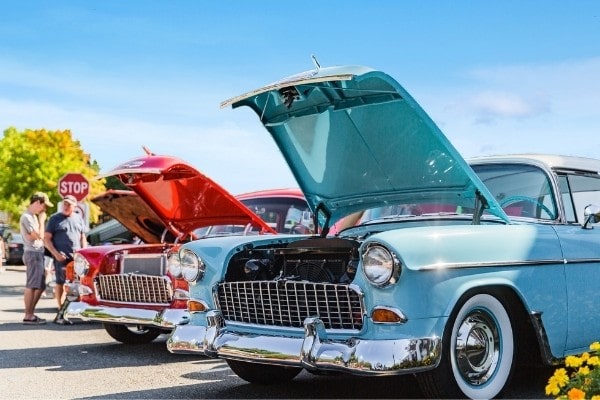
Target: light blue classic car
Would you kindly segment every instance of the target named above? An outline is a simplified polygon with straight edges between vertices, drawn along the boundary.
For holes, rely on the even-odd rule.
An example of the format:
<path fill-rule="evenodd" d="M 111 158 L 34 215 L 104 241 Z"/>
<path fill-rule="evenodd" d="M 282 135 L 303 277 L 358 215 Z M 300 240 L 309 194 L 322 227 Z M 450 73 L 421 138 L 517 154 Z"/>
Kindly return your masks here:
<path fill-rule="evenodd" d="M 361 375 L 415 374 L 425 396 L 489 398 L 500 396 L 516 367 L 527 363 L 556 364 L 567 355 L 585 352 L 591 342 L 600 339 L 600 321 L 597 310 L 597 291 L 600 285 L 600 210 L 600 160 L 544 155 L 513 155 L 464 160 L 414 99 L 389 75 L 364 67 L 333 67 L 304 72 L 225 102 L 223 106 L 247 106 L 254 110 L 281 150 L 306 197 L 320 229 L 318 236 L 223 237 L 187 243 L 170 256 L 170 267 L 184 275 L 191 282 L 190 322 L 176 327 L 166 344 L 172 353 L 192 353 L 226 359 L 233 372 L 251 383 L 270 383 L 293 379 L 303 368 L 313 373 L 338 372 Z"/>

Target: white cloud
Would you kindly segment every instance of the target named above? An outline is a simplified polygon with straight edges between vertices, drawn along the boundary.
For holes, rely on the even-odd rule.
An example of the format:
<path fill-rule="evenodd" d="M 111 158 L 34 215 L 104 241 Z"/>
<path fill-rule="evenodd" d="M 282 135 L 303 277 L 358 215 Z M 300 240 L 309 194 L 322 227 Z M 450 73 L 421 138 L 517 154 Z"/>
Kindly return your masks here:
<path fill-rule="evenodd" d="M 472 109 L 474 113 L 474 119 L 476 123 L 481 123 L 485 124 L 490 123 L 497 119 L 506 118 L 524 118 L 533 117 L 546 112 L 550 112 L 550 106 L 544 98 L 536 98 L 526 99 L 515 93 L 497 92 L 486 91 L 475 94 L 466 100 L 466 107 Z"/>
<path fill-rule="evenodd" d="M 581 60 L 542 64 L 499 66 L 468 71 L 459 82 L 450 82 L 444 87 L 427 87 L 420 97 L 422 105 L 458 149 L 467 156 L 473 156 L 497 153 L 540 152 L 598 157 L 597 150 L 600 146 L 600 114 L 598 110 L 600 98 L 600 57 Z"/>

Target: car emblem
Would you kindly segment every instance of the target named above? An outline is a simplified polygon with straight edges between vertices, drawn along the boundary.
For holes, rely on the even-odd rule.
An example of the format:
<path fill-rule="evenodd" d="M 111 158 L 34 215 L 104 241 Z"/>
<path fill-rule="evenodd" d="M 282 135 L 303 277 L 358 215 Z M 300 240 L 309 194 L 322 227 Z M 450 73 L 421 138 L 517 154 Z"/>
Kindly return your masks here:
<path fill-rule="evenodd" d="M 122 164 L 121 167 L 124 168 L 136 168 L 142 166 L 144 163 L 144 161 L 133 161 L 135 162 L 130 162 Z"/>

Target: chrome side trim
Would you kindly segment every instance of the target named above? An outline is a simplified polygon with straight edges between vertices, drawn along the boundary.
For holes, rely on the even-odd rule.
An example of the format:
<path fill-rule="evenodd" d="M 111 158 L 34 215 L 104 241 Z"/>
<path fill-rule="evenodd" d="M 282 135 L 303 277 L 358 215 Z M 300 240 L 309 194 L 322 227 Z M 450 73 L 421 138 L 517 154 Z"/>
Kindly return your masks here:
<path fill-rule="evenodd" d="M 172 329 L 179 324 L 184 324 L 189 322 L 189 313 L 184 309 L 165 309 L 161 311 L 143 309 L 125 308 L 121 308 L 106 306 L 91 306 L 84 302 L 72 302 L 68 306 L 64 314 L 66 320 L 75 320 L 92 321 L 104 323 L 113 323 L 154 327 L 165 329 Z"/>
<path fill-rule="evenodd" d="M 442 262 L 434 264 L 425 265 L 418 268 L 420 270 L 433 270 L 446 269 L 469 268 L 492 267 L 498 266 L 503 267 L 517 267 L 539 265 L 566 264 L 568 260 L 562 259 L 548 259 L 546 260 L 527 260 L 496 262 L 495 261 L 489 262 L 452 263 L 446 263 Z M 568 261 L 569 263 L 574 261 Z"/>
<path fill-rule="evenodd" d="M 582 259 L 584 258 L 580 259 L 569 259 L 565 260 L 565 263 L 568 264 L 573 264 L 578 263 L 576 264 L 587 263 L 600 263 L 600 258 L 588 258 Z"/>
<path fill-rule="evenodd" d="M 304 323 L 304 336 L 273 336 L 229 331 L 218 311 L 207 312 L 208 327 L 185 325 L 178 325 L 167 340 L 167 349 L 173 353 L 192 353 L 251 362 L 278 365 L 302 367 L 311 370 L 331 370 L 361 375 L 397 375 L 423 371 L 435 368 L 440 363 L 441 351 L 441 338 L 437 337 L 378 340 L 364 340 L 357 338 L 350 338 L 346 340 L 337 340 L 328 337 L 323 321 L 317 318 L 307 318 Z"/>

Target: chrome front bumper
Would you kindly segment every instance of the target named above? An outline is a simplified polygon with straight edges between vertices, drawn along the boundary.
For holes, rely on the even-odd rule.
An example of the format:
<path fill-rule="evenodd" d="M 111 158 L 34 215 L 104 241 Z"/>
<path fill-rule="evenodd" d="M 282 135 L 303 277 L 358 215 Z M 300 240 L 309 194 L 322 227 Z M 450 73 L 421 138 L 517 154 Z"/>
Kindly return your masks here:
<path fill-rule="evenodd" d="M 68 306 L 64 314 L 65 320 L 74 320 L 93 321 L 105 323 L 115 323 L 129 325 L 134 325 L 155 327 L 163 329 L 172 329 L 179 324 L 186 324 L 189 320 L 189 312 L 185 309 L 166 309 L 159 311 L 145 309 L 112 307 L 108 306 L 92 306 L 84 302 L 71 302 Z"/>
<path fill-rule="evenodd" d="M 178 325 L 172 332 L 167 342 L 167 349 L 173 353 L 190 353 L 260 363 L 303 367 L 309 370 L 336 370 L 354 374 L 375 375 L 386 375 L 412 373 L 432 369 L 438 365 L 441 355 L 441 339 L 437 337 L 425 338 L 366 340 L 355 338 L 344 340 L 329 339 L 322 320 L 315 318 L 307 318 L 304 322 L 304 337 L 290 337 L 230 332 L 224 324 L 220 312 L 212 311 L 207 314 L 208 326 Z"/>

